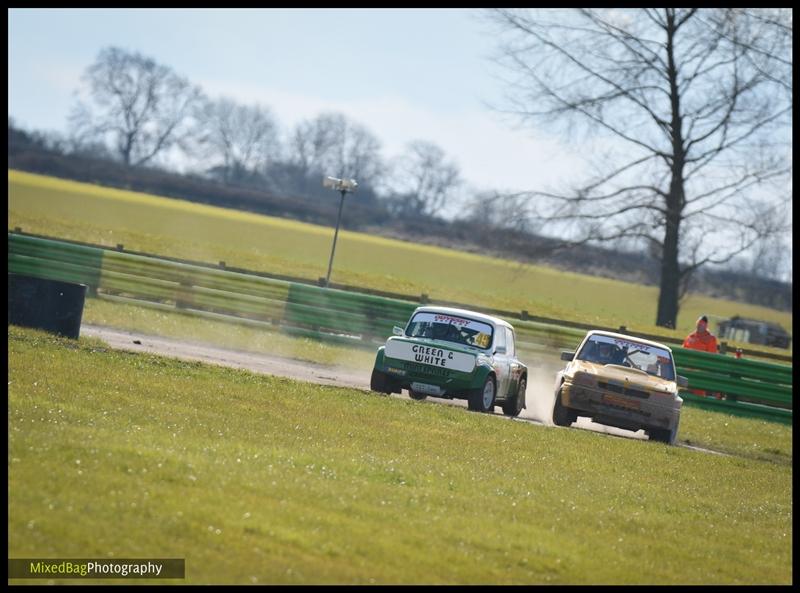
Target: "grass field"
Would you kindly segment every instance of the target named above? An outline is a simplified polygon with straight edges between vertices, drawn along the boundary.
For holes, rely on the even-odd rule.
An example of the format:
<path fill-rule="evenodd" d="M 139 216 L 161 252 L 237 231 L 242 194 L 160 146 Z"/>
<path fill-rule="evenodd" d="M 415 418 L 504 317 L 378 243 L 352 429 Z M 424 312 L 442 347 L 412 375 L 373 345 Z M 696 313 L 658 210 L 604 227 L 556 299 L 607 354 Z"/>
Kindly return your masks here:
<path fill-rule="evenodd" d="M 539 426 L 441 405 L 382 397 L 357 390 L 323 387 L 207 365 L 110 350 L 97 340 L 61 340 L 41 332 L 10 327 L 8 385 L 9 557 L 185 557 L 188 583 L 351 583 L 790 584 L 792 580 L 792 497 L 791 428 L 687 409 L 681 434 L 700 445 L 708 438 L 724 440 L 729 457 L 584 431 Z M 754 455 L 755 442 L 765 449 Z"/>
<path fill-rule="evenodd" d="M 315 279 L 325 276 L 332 240 L 332 228 L 308 224 L 9 170 L 8 175 L 8 228 L 21 227 L 24 231 L 113 246 L 121 242 L 129 249 L 216 263 L 221 260 L 230 266 Z M 633 330 L 684 337 L 691 330 L 699 313 L 725 318 L 736 314 L 773 321 L 791 330 L 792 313 L 700 296 L 689 296 L 682 308 L 675 332 L 654 327 L 657 288 L 580 275 L 544 267 L 530 266 L 487 257 L 345 231 L 339 233 L 332 281 L 413 295 L 425 293 L 434 298 L 514 311 L 527 310 L 533 314 L 614 327 L 624 325 Z"/>

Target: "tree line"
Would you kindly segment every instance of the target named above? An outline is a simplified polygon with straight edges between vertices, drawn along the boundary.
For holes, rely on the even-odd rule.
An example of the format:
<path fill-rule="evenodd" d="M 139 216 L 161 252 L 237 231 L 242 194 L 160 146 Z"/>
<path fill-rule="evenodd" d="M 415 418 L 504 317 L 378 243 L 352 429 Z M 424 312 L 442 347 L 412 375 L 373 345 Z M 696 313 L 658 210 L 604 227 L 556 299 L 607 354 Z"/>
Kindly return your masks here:
<path fill-rule="evenodd" d="M 275 193 L 319 197 L 326 196 L 320 182 L 324 176 L 355 178 L 359 183 L 359 202 L 384 204 L 390 212 L 405 215 L 439 215 L 463 183 L 458 167 L 435 143 L 420 139 L 411 141 L 399 158 L 384 159 L 380 140 L 364 126 L 342 114 L 329 112 L 301 122 L 285 133 L 268 106 L 243 104 L 228 97 L 211 97 L 185 77 L 147 55 L 117 47 L 105 47 L 85 71 L 78 99 L 69 117 L 69 132 L 67 140 L 72 152 L 114 159 L 132 168 L 148 165 L 172 166 L 179 161 L 184 168 L 229 185 L 259 188 Z"/>

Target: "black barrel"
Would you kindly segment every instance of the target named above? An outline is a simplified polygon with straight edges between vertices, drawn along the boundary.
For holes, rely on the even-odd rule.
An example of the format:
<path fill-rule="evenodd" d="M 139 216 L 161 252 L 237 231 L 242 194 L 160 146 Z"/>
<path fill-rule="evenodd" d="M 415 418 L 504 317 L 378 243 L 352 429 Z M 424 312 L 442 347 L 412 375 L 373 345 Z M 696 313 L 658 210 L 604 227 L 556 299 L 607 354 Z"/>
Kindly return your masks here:
<path fill-rule="evenodd" d="M 71 283 L 9 273 L 8 278 L 8 325 L 12 324 L 46 330 L 64 336 L 77 339 L 79 334 L 87 286 L 83 284 Z"/>

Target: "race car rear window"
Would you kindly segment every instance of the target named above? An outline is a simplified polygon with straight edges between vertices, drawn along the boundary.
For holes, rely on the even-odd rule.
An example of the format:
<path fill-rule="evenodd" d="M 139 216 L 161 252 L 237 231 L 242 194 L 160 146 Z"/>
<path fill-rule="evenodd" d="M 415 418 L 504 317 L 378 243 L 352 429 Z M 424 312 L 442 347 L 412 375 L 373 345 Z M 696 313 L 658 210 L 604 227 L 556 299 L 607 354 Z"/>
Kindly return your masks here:
<path fill-rule="evenodd" d="M 405 332 L 406 336 L 441 340 L 486 349 L 492 345 L 493 330 L 492 326 L 486 323 L 464 317 L 432 312 L 420 312 L 413 316 Z"/>

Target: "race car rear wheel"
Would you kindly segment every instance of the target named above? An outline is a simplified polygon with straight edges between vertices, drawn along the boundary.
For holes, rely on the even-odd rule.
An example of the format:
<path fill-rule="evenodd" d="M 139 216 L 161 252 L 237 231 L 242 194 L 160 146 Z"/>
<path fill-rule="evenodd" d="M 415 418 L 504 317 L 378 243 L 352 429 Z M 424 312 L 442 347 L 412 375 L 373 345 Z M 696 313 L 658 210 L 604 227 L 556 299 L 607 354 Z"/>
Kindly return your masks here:
<path fill-rule="evenodd" d="M 568 427 L 577 419 L 577 413 L 573 410 L 563 405 L 562 400 L 562 391 L 560 387 L 556 393 L 552 418 L 555 425 Z"/>
<path fill-rule="evenodd" d="M 496 392 L 496 384 L 493 376 L 489 375 L 481 388 L 473 390 L 469 395 L 468 400 L 468 409 L 473 411 L 486 412 L 491 412 L 494 408 Z"/>
<path fill-rule="evenodd" d="M 525 404 L 526 379 L 523 375 L 519 382 L 516 394 L 505 402 L 502 407 L 504 414 L 513 417 L 519 416 Z"/>
<path fill-rule="evenodd" d="M 427 394 L 422 393 L 414 391 L 409 389 L 409 396 L 413 399 L 419 401 L 425 400 L 427 398 Z"/>

